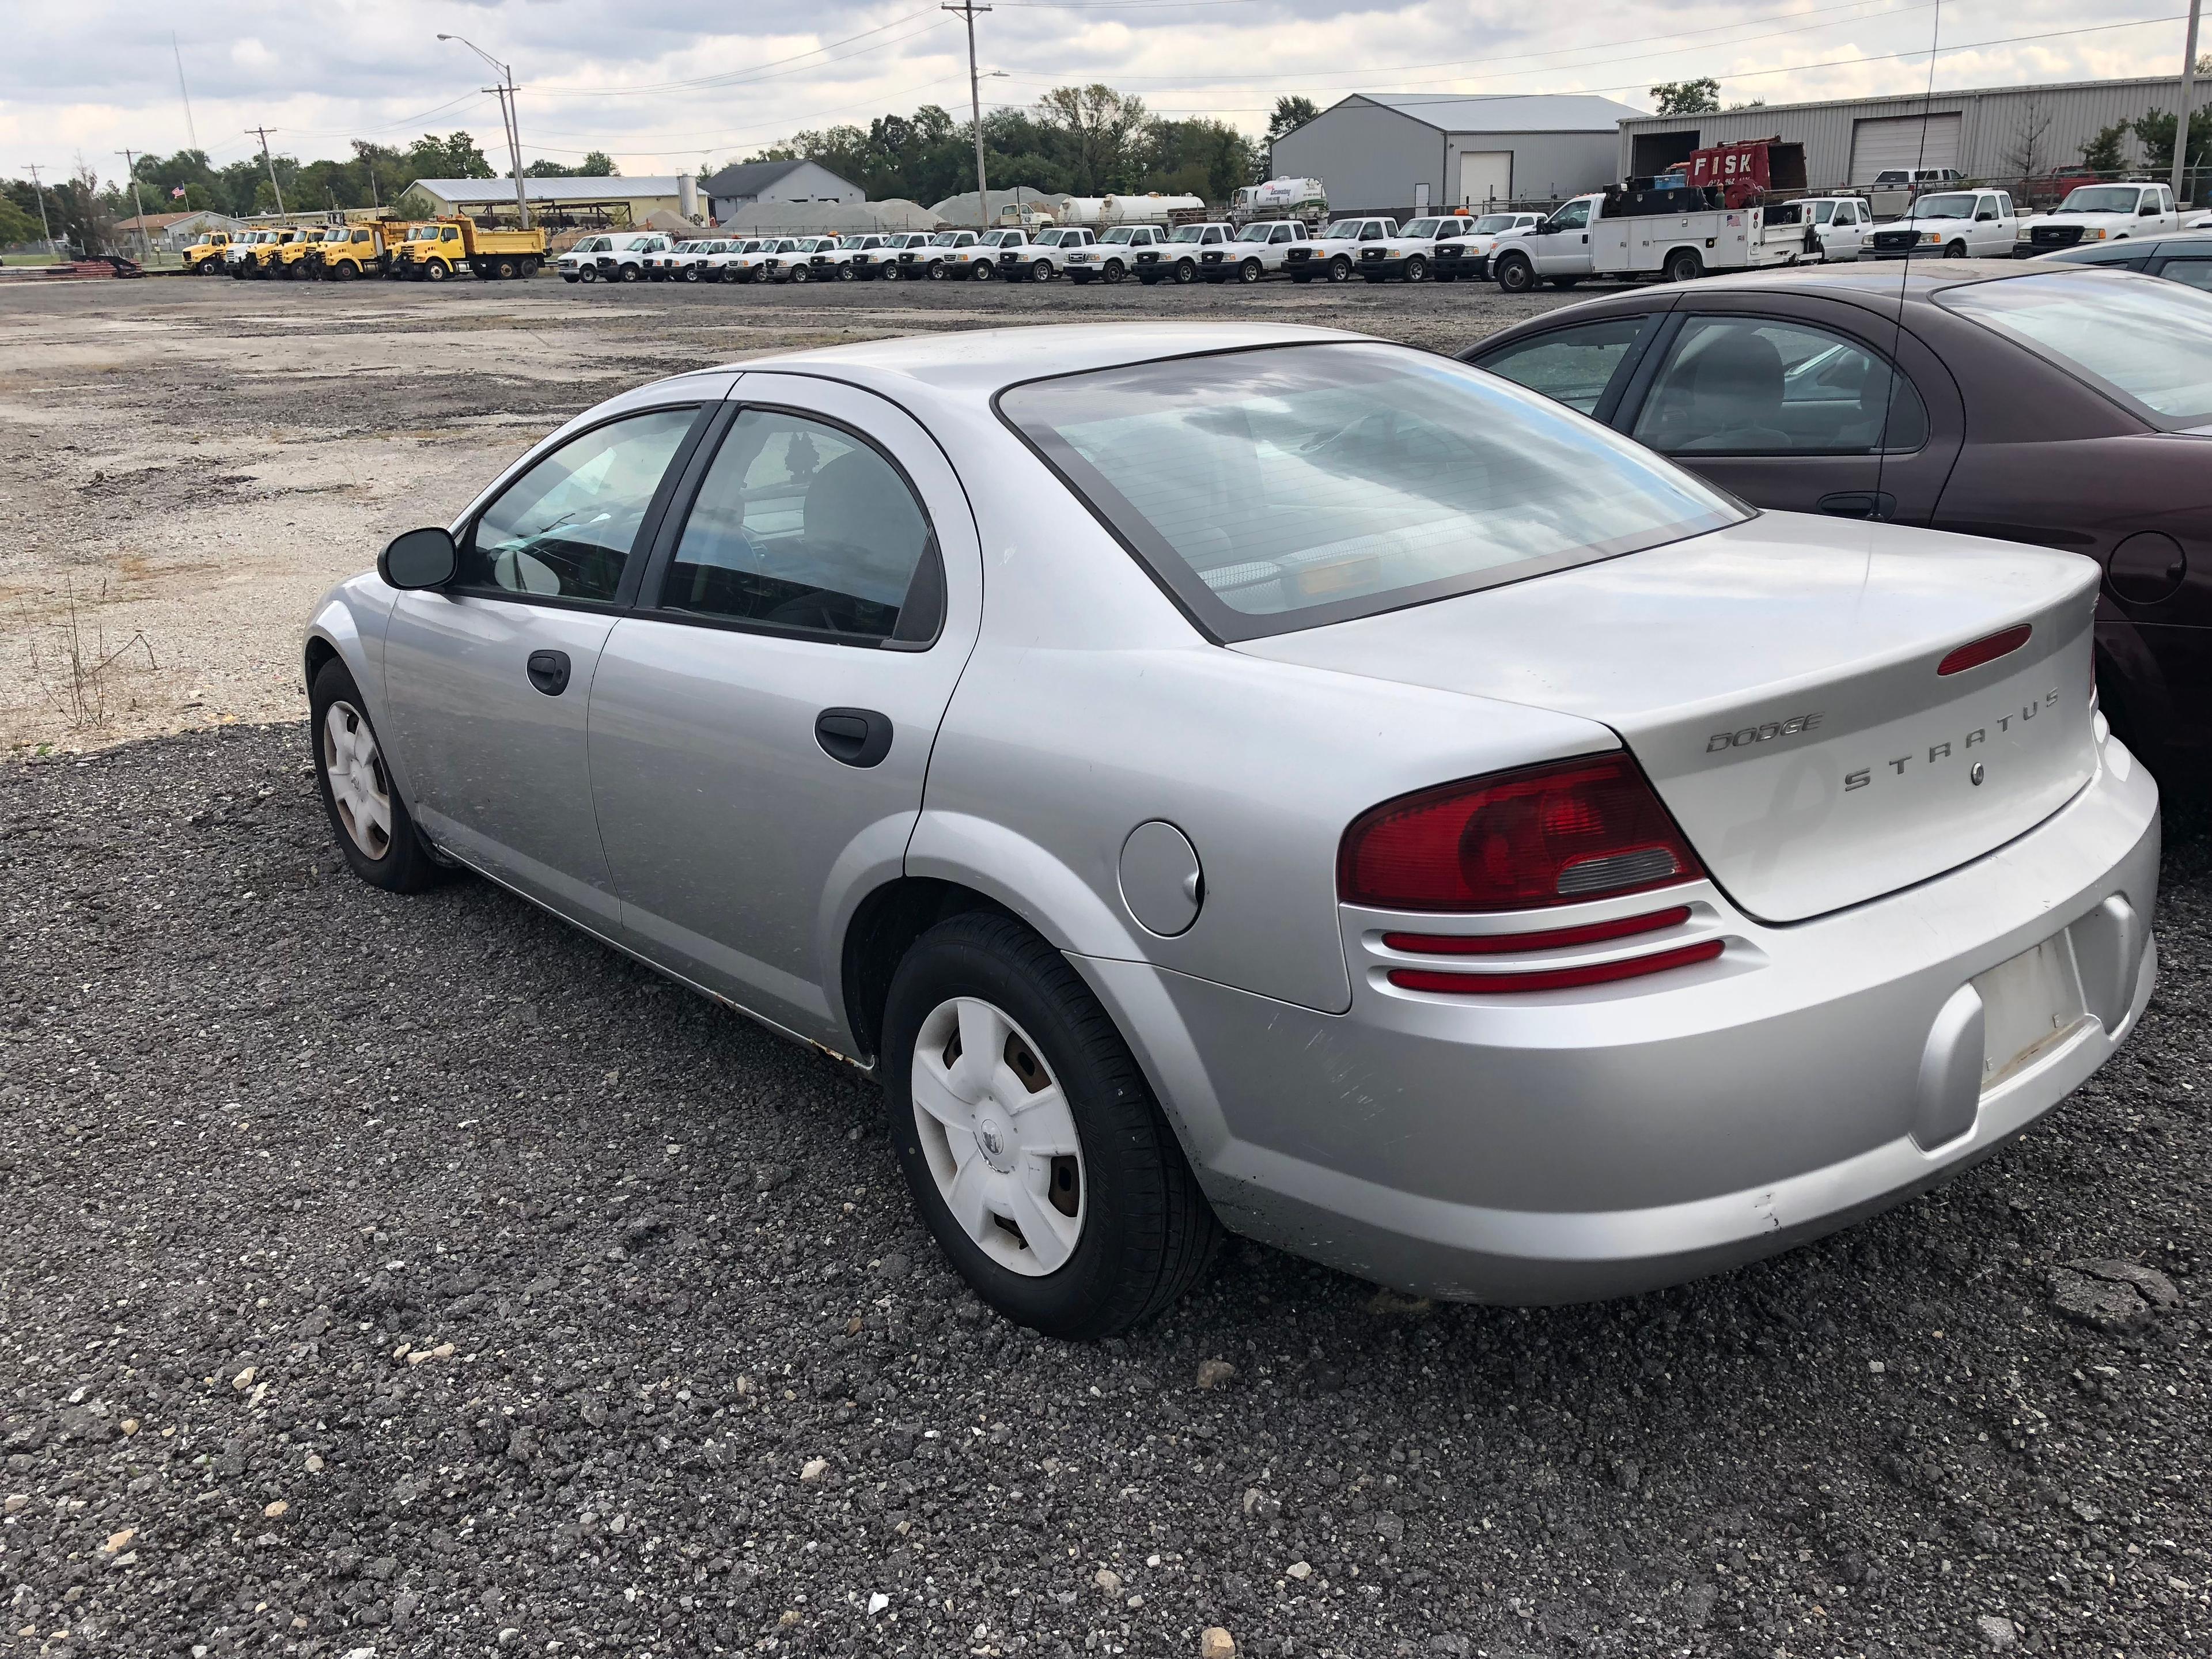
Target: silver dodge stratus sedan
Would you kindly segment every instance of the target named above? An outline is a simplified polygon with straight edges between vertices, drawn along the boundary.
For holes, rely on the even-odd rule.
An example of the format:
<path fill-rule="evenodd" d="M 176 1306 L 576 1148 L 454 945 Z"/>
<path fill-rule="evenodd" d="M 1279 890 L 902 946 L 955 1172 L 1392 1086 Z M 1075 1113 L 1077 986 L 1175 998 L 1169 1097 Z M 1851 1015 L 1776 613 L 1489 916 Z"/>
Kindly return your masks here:
<path fill-rule="evenodd" d="M 321 604 L 305 646 L 320 781 L 343 849 L 364 879 L 400 891 L 466 865 L 675 977 L 880 1076 L 896 1151 L 927 1223 L 975 1291 L 1011 1317 L 1070 1337 L 1120 1330 L 1178 1294 L 1227 1228 L 1407 1291 L 1512 1303 L 1596 1297 L 1681 1279 L 1812 1237 L 1939 1181 L 2018 1133 L 2112 1055 L 2150 995 L 2160 824 L 2156 789 L 2095 710 L 2089 637 L 2099 570 L 2070 554 L 1880 525 L 1751 511 L 1590 420 L 1451 360 L 1346 334 L 1285 327 L 1124 325 L 943 334 L 794 354 L 659 381 L 592 410 L 530 451 L 447 529 L 410 532 Z"/>

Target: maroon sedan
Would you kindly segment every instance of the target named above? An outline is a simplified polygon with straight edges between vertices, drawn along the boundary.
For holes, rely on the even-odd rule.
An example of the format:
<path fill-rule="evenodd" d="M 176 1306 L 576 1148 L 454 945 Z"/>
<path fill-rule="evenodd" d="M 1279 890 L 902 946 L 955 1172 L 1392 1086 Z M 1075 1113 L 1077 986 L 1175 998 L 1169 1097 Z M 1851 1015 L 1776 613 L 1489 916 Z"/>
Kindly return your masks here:
<path fill-rule="evenodd" d="M 1888 520 L 2075 550 L 2100 561 L 2106 573 L 2096 629 L 2100 704 L 2127 741 L 2163 777 L 2203 776 L 2212 758 L 2212 295 L 2148 276 L 2039 262 L 1932 261 L 1926 264 L 1808 267 L 1631 289 L 1550 313 L 1492 336 L 1462 355 L 1472 363 L 1557 398 L 1660 451 L 1756 507 Z"/>

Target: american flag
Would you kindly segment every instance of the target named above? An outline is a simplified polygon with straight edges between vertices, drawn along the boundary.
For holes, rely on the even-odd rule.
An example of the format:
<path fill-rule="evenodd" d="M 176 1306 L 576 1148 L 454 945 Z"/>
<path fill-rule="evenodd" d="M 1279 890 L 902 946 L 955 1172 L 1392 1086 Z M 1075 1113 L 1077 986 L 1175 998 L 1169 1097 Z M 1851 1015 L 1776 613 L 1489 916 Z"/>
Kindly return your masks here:
<path fill-rule="evenodd" d="M 172 188 L 171 195 L 173 198 L 182 198 L 186 195 L 185 188 L 181 185 Z"/>

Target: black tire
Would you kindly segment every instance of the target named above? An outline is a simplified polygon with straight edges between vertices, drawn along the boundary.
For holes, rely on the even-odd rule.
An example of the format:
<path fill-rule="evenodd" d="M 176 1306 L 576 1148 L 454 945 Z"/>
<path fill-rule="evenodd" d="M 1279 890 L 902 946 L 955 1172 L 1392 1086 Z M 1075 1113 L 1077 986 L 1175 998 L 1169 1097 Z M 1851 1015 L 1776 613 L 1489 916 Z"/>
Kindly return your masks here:
<path fill-rule="evenodd" d="M 945 271 L 942 260 L 930 262 L 927 268 L 927 276 L 928 280 L 941 281 L 945 279 Z"/>
<path fill-rule="evenodd" d="M 1178 285 L 1187 285 L 1195 281 L 1198 275 L 1198 268 L 1195 261 L 1187 258 L 1178 260 L 1174 268 L 1173 279 Z"/>
<path fill-rule="evenodd" d="M 583 280 L 580 274 L 573 271 L 562 271 L 561 279 L 566 283 L 573 284 Z"/>
<path fill-rule="evenodd" d="M 596 283 L 599 279 L 599 273 L 595 266 L 586 265 L 580 268 L 576 275 L 576 280 L 585 283 Z"/>
<path fill-rule="evenodd" d="M 1069 280 L 1076 285 L 1087 285 L 1092 278 L 1093 273 L 1087 271 L 1079 271 L 1071 270 L 1066 273 Z"/>
<path fill-rule="evenodd" d="M 1662 274 L 1665 280 L 1673 283 L 1698 280 L 1705 274 L 1701 255 L 1695 249 L 1679 249 L 1668 254 Z"/>
<path fill-rule="evenodd" d="M 1291 280 L 1301 284 L 1304 283 L 1311 280 L 1310 273 L 1301 272 L 1291 272 Z"/>
<path fill-rule="evenodd" d="M 1048 259 L 1040 258 L 1031 264 L 1030 274 L 1032 281 L 1041 283 L 1049 281 L 1054 274 L 1052 266 Z"/>
<path fill-rule="evenodd" d="M 1402 272 L 1403 279 L 1408 283 L 1421 283 L 1429 279 L 1429 264 L 1425 257 L 1416 254 L 1407 258 Z"/>
<path fill-rule="evenodd" d="M 1547 279 L 1553 288 L 1563 291 L 1571 289 L 1577 285 L 1580 279 L 1573 276 L 1554 276 Z"/>
<path fill-rule="evenodd" d="M 1261 281 L 1265 274 L 1264 266 L 1256 257 L 1247 258 L 1241 262 L 1237 269 L 1238 280 L 1243 284 L 1255 284 Z"/>
<path fill-rule="evenodd" d="M 996 273 L 993 263 L 989 261 L 980 261 L 974 264 L 969 280 L 975 282 L 987 282 L 992 280 Z"/>
<path fill-rule="evenodd" d="M 620 281 L 626 283 L 633 283 L 638 281 L 642 274 L 641 266 L 635 264 L 618 266 L 618 276 Z"/>
<path fill-rule="evenodd" d="M 1119 260 L 1109 260 L 1104 264 L 1101 274 L 1104 282 L 1110 285 L 1121 283 L 1127 274 L 1127 268 Z"/>
<path fill-rule="evenodd" d="M 342 661 L 333 657 L 318 672 L 311 692 L 311 736 L 318 789 L 338 848 L 356 875 L 370 884 L 394 892 L 412 893 L 431 886 L 442 873 L 421 839 L 399 791 L 386 773 L 382 780 L 389 799 L 391 819 L 388 841 L 378 857 L 362 847 L 348 827 L 331 783 L 326 728 L 333 707 L 342 705 L 376 739 L 361 694 Z M 382 770 L 380 746 L 374 763 Z"/>
<path fill-rule="evenodd" d="M 495 265 L 493 274 L 498 280 L 514 280 L 521 274 L 513 259 L 501 259 Z"/>
<path fill-rule="evenodd" d="M 1498 260 L 1494 264 L 1495 279 L 1501 290 L 1510 295 L 1527 294 L 1536 285 L 1536 276 L 1533 265 L 1525 257 L 1516 255 Z"/>
<path fill-rule="evenodd" d="M 447 280 L 451 274 L 451 270 L 444 261 L 434 259 L 426 264 L 422 270 L 423 279 L 432 283 L 439 283 Z"/>
<path fill-rule="evenodd" d="M 1963 240 L 1954 240 L 1944 247 L 1942 258 L 1963 258 L 1967 257 L 1967 247 Z"/>
<path fill-rule="evenodd" d="M 1340 283 L 1350 281 L 1353 271 L 1353 263 L 1347 255 L 1340 254 L 1331 258 L 1327 269 L 1328 280 L 1333 283 Z"/>
<path fill-rule="evenodd" d="M 848 283 L 856 280 L 857 272 L 852 262 L 848 260 L 839 264 L 836 269 L 836 280 Z"/>
<path fill-rule="evenodd" d="M 1063 957 L 1016 919 L 994 912 L 970 912 L 939 923 L 911 947 L 895 972 L 884 1014 L 884 1069 L 890 1136 L 919 1211 L 951 1262 L 982 1300 L 1014 1322 L 1063 1340 L 1094 1340 L 1123 1332 L 1171 1304 L 1195 1283 L 1218 1249 L 1221 1231 L 1131 1053 L 1104 1009 Z M 1066 1098 L 1083 1152 L 1084 1227 L 1066 1264 L 1046 1276 L 1024 1276 L 992 1260 L 953 1219 L 923 1152 L 911 1092 L 915 1042 L 926 1019 L 942 1002 L 963 995 L 992 1003 L 1030 1036 Z"/>

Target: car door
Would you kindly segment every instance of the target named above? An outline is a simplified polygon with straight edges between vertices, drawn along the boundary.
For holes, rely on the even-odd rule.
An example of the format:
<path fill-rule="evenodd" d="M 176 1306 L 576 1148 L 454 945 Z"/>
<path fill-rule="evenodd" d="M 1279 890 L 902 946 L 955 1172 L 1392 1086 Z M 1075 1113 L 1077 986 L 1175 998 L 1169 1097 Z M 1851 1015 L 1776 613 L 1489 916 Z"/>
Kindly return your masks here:
<path fill-rule="evenodd" d="M 1963 437 L 1963 407 L 1948 371 L 1911 333 L 1881 328 L 1872 314 L 1851 306 L 1802 295 L 1752 295 L 1739 291 L 1685 295 L 1621 398 L 1613 424 L 1757 507 L 1924 523 L 1931 517 Z"/>
<path fill-rule="evenodd" d="M 874 394 L 802 374 L 745 374 L 692 463 L 657 540 L 636 611 L 615 624 L 591 690 L 590 761 L 599 830 L 620 896 L 625 940 L 650 958 L 799 1035 L 852 1053 L 837 988 L 842 926 L 859 896 L 901 872 L 936 730 L 977 630 L 981 590 L 980 544 L 961 485 L 939 447 L 910 416 Z"/>
<path fill-rule="evenodd" d="M 608 632 L 635 590 L 646 538 L 674 484 L 677 461 L 695 441 L 710 406 L 696 390 L 649 407 L 632 408 L 564 439 L 510 478 L 459 531 L 459 573 L 445 589 L 400 592 L 390 617 L 382 652 L 386 711 L 417 817 L 434 842 L 463 860 L 586 924 L 611 932 L 620 916 L 594 819 L 585 737 L 590 685 Z"/>
<path fill-rule="evenodd" d="M 1831 222 L 1823 230 L 1820 237 L 1825 258 L 1832 261 L 1856 261 L 1869 227 L 1857 202 L 1843 202 L 1837 204 Z"/>
<path fill-rule="evenodd" d="M 1516 240 L 1527 250 L 1535 270 L 1540 274 L 1583 274 L 1588 264 L 1590 216 L 1593 204 L 1585 198 L 1566 204 L 1549 219 Z"/>

